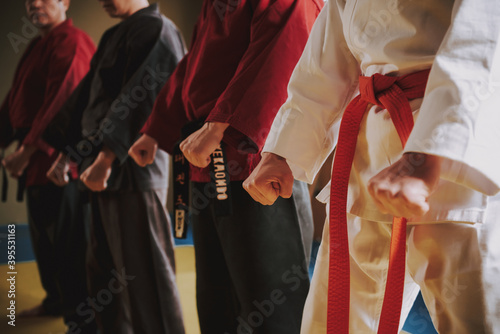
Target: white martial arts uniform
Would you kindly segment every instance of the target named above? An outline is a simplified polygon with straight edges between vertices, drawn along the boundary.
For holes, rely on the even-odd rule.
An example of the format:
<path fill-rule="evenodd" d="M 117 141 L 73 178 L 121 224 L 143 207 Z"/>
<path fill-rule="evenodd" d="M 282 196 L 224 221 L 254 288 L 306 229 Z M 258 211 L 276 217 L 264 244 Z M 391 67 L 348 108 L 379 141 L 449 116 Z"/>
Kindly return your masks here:
<path fill-rule="evenodd" d="M 434 323 L 440 333 L 500 333 L 500 285 L 500 231 L 500 162 L 500 2 L 485 0 L 362 0 L 346 1 L 338 0 L 327 3 L 315 24 L 305 50 L 291 78 L 289 86 L 289 98 L 278 113 L 263 151 L 271 152 L 286 158 L 296 178 L 310 183 L 335 145 L 342 114 L 346 106 L 358 92 L 358 75 L 370 76 L 375 73 L 401 75 L 432 67 L 424 99 L 409 101 L 414 112 L 415 125 L 404 152 L 420 152 L 444 157 L 440 184 L 429 200 L 432 209 L 423 217 L 408 224 L 407 273 L 401 325 L 408 314 L 420 287 Z M 392 217 L 379 213 L 365 186 L 371 177 L 400 158 L 403 152 L 400 141 L 387 111 L 373 105 L 366 113 L 362 122 L 349 184 L 348 223 L 351 260 L 351 298 L 350 333 L 376 333 L 385 286 Z M 326 333 L 328 266 L 328 229 L 325 229 L 312 286 L 305 309 L 302 330 L 303 334 Z M 329 186 L 319 197 L 326 203 L 329 199 Z"/>

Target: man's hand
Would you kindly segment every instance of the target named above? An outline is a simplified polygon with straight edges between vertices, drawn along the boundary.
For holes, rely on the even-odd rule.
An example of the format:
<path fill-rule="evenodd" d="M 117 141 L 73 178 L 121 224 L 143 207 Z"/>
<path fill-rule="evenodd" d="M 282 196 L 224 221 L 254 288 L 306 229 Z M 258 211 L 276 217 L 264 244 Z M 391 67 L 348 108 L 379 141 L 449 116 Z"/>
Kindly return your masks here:
<path fill-rule="evenodd" d="M 129 155 L 139 166 L 144 167 L 153 163 L 155 158 L 158 146 L 157 141 L 153 138 L 145 134 L 143 134 L 131 147 L 128 152 Z"/>
<path fill-rule="evenodd" d="M 105 190 L 107 187 L 107 181 L 111 175 L 112 167 L 113 162 L 116 157 L 114 153 L 110 150 L 108 148 L 104 147 L 97 157 L 93 164 L 86 169 L 80 176 L 81 181 L 91 190 L 97 192 Z"/>
<path fill-rule="evenodd" d="M 404 217 L 408 219 L 413 219 L 423 216 L 429 209 L 428 198 L 435 189 L 438 184 L 441 166 L 441 158 L 436 156 L 417 153 L 406 153 L 397 162 L 381 171 L 369 181 L 368 189 L 377 206 L 382 213 L 388 213 L 398 217 Z"/>
<path fill-rule="evenodd" d="M 207 167 L 211 160 L 210 156 L 217 148 L 219 146 L 225 131 L 229 124 L 225 123 L 211 122 L 206 122 L 202 128 L 192 134 L 180 143 L 180 148 L 187 160 L 193 165 L 202 168 Z"/>
<path fill-rule="evenodd" d="M 36 150 L 36 146 L 26 145 L 21 145 L 16 151 L 8 156 L 2 160 L 2 163 L 13 178 L 19 178 L 23 173 L 27 166 L 32 155 Z"/>
<path fill-rule="evenodd" d="M 262 153 L 262 159 L 260 162 L 243 184 L 244 189 L 249 193 L 254 200 L 264 205 L 271 205 L 276 201 L 279 196 L 286 198 L 291 197 L 293 190 L 293 184 L 294 180 L 292 172 L 284 158 L 272 153 Z"/>
<path fill-rule="evenodd" d="M 46 175 L 48 179 L 58 186 L 62 187 L 69 183 L 69 178 L 68 173 L 70 168 L 69 163 L 67 156 L 60 152 L 58 156 L 54 162 L 49 170 Z"/>

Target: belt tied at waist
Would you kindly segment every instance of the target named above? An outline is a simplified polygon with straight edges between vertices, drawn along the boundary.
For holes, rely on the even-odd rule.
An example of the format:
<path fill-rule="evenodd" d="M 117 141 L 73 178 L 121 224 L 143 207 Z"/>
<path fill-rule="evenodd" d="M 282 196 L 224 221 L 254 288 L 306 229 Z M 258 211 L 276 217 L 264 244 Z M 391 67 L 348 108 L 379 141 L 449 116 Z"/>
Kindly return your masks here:
<path fill-rule="evenodd" d="M 18 183 L 16 199 L 18 202 L 22 202 L 24 198 L 24 191 L 26 187 L 26 169 L 21 176 L 17 179 Z M 0 166 L 2 170 L 2 179 L 1 202 L 7 202 L 8 192 L 8 179 L 6 169 L 4 166 Z M 21 144 L 30 131 L 30 128 L 18 128 L 14 130 L 12 141 L 19 141 L 19 147 Z M 2 152 L 1 157 L 4 158 L 4 152 Z"/>
<path fill-rule="evenodd" d="M 197 120 L 186 124 L 181 131 L 182 135 L 181 140 L 176 143 L 173 156 L 174 160 L 173 164 L 174 184 L 174 221 L 175 237 L 179 239 L 185 239 L 187 235 L 187 221 L 189 213 L 190 198 L 189 194 L 190 164 L 185 158 L 180 148 L 180 143 L 203 126 L 205 120 Z M 216 201 L 214 206 L 216 216 L 220 217 L 232 215 L 232 207 L 230 181 L 227 165 L 226 157 L 223 143 L 211 154 L 210 172 L 212 189 L 210 189 L 210 194 L 203 194 L 210 198 L 214 197 Z"/>
<path fill-rule="evenodd" d="M 345 111 L 342 118 L 332 174 L 330 200 L 330 235 L 327 334 L 340 334 L 349 333 L 350 279 L 348 237 L 346 212 L 348 185 L 360 124 L 370 103 L 388 110 L 404 148 L 413 127 L 413 114 L 408 100 L 423 97 L 428 76 L 430 70 L 425 70 L 398 77 L 393 77 L 376 74 L 370 77 L 361 76 L 359 80 L 360 94 L 350 102 Z M 404 286 L 406 242 L 406 231 L 407 219 L 395 217 L 393 221 L 388 272 L 384 299 L 378 331 L 379 334 L 394 334 L 398 332 Z"/>

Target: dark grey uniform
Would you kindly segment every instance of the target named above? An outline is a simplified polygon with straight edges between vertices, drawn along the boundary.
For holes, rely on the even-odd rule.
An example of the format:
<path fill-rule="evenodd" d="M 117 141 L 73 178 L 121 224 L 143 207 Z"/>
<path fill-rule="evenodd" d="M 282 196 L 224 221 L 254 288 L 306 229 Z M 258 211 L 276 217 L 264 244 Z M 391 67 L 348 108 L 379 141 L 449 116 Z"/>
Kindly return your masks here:
<path fill-rule="evenodd" d="M 159 151 L 153 164 L 141 169 L 127 154 L 129 148 L 139 136 L 139 132 L 151 112 L 157 94 L 185 53 L 183 39 L 176 27 L 159 12 L 157 5 L 152 5 L 139 11 L 104 33 L 91 65 L 91 70 L 45 132 L 44 137 L 46 141 L 79 163 L 81 173 L 91 164 L 104 145 L 117 155 L 106 191 L 90 194 L 92 218 L 87 266 L 91 299 L 89 308 L 82 307 L 81 312 L 88 314 L 89 320 L 95 317 L 102 333 L 184 333 L 178 292 L 175 283 L 175 266 L 170 222 L 165 206 L 168 177 L 168 156 L 164 151 Z"/>

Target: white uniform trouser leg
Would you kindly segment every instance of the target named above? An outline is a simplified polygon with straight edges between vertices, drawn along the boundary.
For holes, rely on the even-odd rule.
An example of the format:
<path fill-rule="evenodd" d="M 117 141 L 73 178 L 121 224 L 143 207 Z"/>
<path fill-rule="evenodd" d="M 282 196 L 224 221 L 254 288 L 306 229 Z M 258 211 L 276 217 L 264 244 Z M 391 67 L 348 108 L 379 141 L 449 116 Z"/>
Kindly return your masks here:
<path fill-rule="evenodd" d="M 401 322 L 401 327 L 409 312 L 420 287 L 435 326 L 440 333 L 467 334 L 500 333 L 500 242 L 500 202 L 490 205 L 487 222 L 483 224 L 473 224 L 444 223 L 410 226 L 408 236 L 407 271 Z M 355 334 L 376 333 L 384 294 L 390 239 L 390 225 L 366 220 L 348 214 L 349 238 L 351 261 L 351 291 L 350 332 Z M 326 227 L 318 254 L 316 267 L 304 312 L 301 334 L 326 334 L 329 235 Z"/>
<path fill-rule="evenodd" d="M 487 221 L 483 228 L 480 238 L 480 242 L 483 262 L 482 263 L 483 271 L 482 275 L 485 293 L 485 303 L 486 313 L 487 333 L 500 333 L 500 195 L 496 195 L 494 200 L 490 198 Z"/>
<path fill-rule="evenodd" d="M 490 198 L 486 220 L 483 224 L 463 224 L 455 223 L 422 225 L 414 226 L 408 241 L 408 257 L 407 262 L 414 279 L 421 287 L 423 297 L 435 326 L 439 333 L 469 334 L 500 333 L 500 201 L 496 198 Z"/>
<path fill-rule="evenodd" d="M 391 225 L 368 221 L 348 214 L 351 280 L 350 299 L 351 303 L 350 318 L 350 333 L 363 334 L 376 333 L 385 289 L 390 241 Z M 328 267 L 329 231 L 327 222 L 323 235 L 322 243 L 318 252 L 317 260 L 310 290 L 306 303 L 303 317 L 301 334 L 326 334 L 328 287 Z M 401 317 L 401 325 L 407 316 L 420 289 L 407 274 L 406 276 L 404 299 Z"/>

